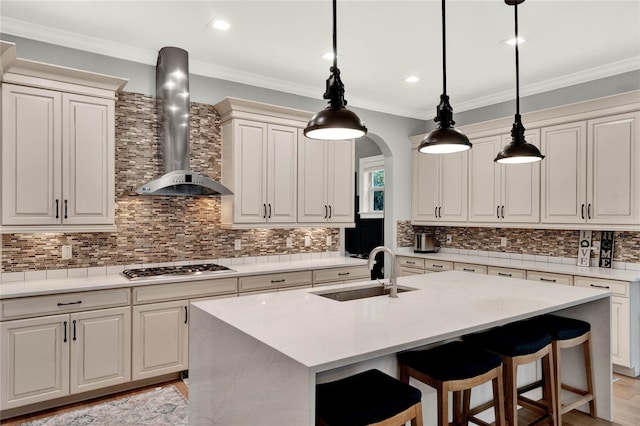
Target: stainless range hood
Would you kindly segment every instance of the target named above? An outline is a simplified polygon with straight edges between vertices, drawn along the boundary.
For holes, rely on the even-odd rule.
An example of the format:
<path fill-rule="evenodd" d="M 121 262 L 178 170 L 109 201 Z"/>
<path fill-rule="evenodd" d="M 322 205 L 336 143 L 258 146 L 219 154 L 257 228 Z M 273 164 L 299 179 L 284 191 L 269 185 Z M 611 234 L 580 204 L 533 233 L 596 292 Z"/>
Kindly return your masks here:
<path fill-rule="evenodd" d="M 156 72 L 156 85 L 157 113 L 161 120 L 160 137 L 163 153 L 165 174 L 156 179 L 142 185 L 135 190 L 136 194 L 147 195 L 182 196 L 231 195 L 231 191 L 220 183 L 208 177 L 190 170 L 189 165 L 190 154 L 189 137 L 190 100 L 189 89 L 188 54 L 185 50 L 174 47 L 164 47 L 159 51 Z"/>

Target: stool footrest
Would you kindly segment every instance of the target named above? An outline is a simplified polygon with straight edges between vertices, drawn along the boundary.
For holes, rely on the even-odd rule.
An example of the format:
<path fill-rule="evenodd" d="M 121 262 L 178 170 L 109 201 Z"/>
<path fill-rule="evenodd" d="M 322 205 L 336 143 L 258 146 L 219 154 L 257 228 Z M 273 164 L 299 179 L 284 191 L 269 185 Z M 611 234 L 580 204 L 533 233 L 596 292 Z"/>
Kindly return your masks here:
<path fill-rule="evenodd" d="M 563 404 L 560 410 L 561 410 L 562 415 L 572 410 L 593 400 L 593 395 L 589 395 L 578 399 L 568 404 Z"/>
<path fill-rule="evenodd" d="M 539 380 L 535 382 L 518 388 L 518 394 L 521 394 L 526 393 L 534 389 L 536 389 L 543 386 L 543 380 Z"/>

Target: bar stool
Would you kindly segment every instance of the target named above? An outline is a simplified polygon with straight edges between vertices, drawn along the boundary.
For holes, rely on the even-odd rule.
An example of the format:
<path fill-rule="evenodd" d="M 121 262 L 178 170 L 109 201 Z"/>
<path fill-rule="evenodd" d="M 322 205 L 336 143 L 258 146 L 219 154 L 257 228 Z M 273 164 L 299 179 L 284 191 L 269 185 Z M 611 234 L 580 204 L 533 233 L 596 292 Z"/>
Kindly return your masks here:
<path fill-rule="evenodd" d="M 432 387 L 437 389 L 438 425 L 445 426 L 449 424 L 448 417 L 448 393 L 453 391 L 453 416 L 454 424 L 461 425 L 470 421 L 477 424 L 487 425 L 470 414 L 469 406 L 472 388 L 492 380 L 494 398 L 493 402 L 496 420 L 495 426 L 505 426 L 504 394 L 502 373 L 502 361 L 500 355 L 479 349 L 460 341 L 454 341 L 428 350 L 404 352 L 397 355 L 400 371 L 400 380 L 404 383 L 409 383 L 410 376 Z M 464 390 L 464 409 L 461 405 Z"/>
<path fill-rule="evenodd" d="M 316 385 L 316 424 L 321 426 L 332 425 L 356 426 L 363 425 L 388 426 L 398 426 L 403 425 L 410 420 L 412 426 L 423 426 L 422 418 L 421 391 L 385 374 L 378 370 L 372 369 L 343 379 L 328 383 Z"/>
<path fill-rule="evenodd" d="M 552 315 L 544 315 L 525 321 L 528 325 L 551 335 L 554 360 L 553 364 L 557 399 L 557 415 L 558 423 L 561 424 L 562 415 L 584 404 L 589 403 L 589 414 L 593 417 L 597 416 L 593 378 L 593 368 L 592 361 L 590 324 L 584 321 Z M 584 359 L 587 390 L 581 389 L 562 383 L 561 376 L 561 349 L 574 347 L 582 345 Z M 581 396 L 568 404 L 563 405 L 560 397 L 562 388 L 568 391 Z M 525 392 L 540 386 L 539 382 L 520 390 Z"/>
<path fill-rule="evenodd" d="M 535 422 L 537 424 L 542 421 L 550 421 L 552 425 L 557 425 L 556 406 L 556 393 L 554 385 L 554 377 L 552 340 L 550 335 L 528 325 L 522 322 L 516 322 L 484 332 L 465 336 L 463 340 L 473 345 L 486 349 L 501 355 L 504 366 L 504 372 L 506 408 L 506 421 L 511 426 L 518 426 L 518 404 L 541 415 Z M 517 370 L 518 366 L 531 363 L 542 359 L 543 366 L 544 402 L 534 401 L 518 394 L 517 379 Z"/>

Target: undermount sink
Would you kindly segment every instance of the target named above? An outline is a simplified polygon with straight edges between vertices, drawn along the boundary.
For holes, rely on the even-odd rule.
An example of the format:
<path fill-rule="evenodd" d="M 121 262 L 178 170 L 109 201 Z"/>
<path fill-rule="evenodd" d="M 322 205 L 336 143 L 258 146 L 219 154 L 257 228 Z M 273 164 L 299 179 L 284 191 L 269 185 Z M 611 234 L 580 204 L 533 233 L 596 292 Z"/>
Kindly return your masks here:
<path fill-rule="evenodd" d="M 388 295 L 390 294 L 391 288 L 382 286 L 378 284 L 374 286 L 363 287 L 347 288 L 336 291 L 314 292 L 313 294 L 335 300 L 340 302 L 359 299 L 381 296 Z M 397 291 L 400 293 L 415 290 L 414 288 L 398 286 Z"/>

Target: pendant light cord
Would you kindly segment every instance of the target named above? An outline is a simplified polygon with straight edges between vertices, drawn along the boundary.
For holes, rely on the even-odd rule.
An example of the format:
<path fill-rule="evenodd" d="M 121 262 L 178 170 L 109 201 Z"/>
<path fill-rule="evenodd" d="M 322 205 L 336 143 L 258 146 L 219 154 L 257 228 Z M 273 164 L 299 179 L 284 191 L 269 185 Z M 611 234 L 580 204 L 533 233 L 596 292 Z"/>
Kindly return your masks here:
<path fill-rule="evenodd" d="M 520 117 L 519 92 L 519 55 L 518 24 L 518 7 L 517 2 L 514 4 L 515 26 L 515 53 L 516 75 L 516 114 L 518 118 Z"/>
<path fill-rule="evenodd" d="M 443 94 L 446 95 L 446 30 L 445 7 L 445 0 L 442 0 L 441 5 L 442 3 L 442 41 L 443 63 Z"/>
<path fill-rule="evenodd" d="M 337 0 L 333 0 L 333 65 L 334 69 L 337 69 Z"/>

